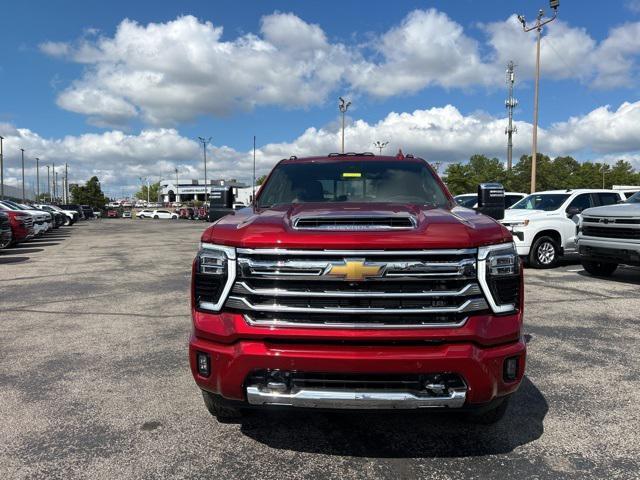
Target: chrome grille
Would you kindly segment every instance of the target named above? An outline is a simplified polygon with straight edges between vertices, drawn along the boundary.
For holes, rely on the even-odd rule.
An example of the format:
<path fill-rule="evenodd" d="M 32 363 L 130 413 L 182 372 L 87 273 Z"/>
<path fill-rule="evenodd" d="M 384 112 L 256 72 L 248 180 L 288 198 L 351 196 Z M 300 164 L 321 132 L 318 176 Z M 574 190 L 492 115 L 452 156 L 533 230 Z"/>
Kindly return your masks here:
<path fill-rule="evenodd" d="M 640 220 L 631 218 L 611 217 L 584 217 L 583 222 L 582 233 L 584 236 L 621 239 L 628 239 L 635 240 L 640 239 Z"/>
<path fill-rule="evenodd" d="M 352 328 L 429 327 L 460 326 L 464 324 L 469 314 L 488 310 L 488 305 L 477 281 L 476 266 L 476 250 L 358 251 L 250 250 L 238 249 L 238 270 L 236 280 L 225 304 L 226 308 L 243 312 L 248 323 L 261 326 L 292 326 Z"/>

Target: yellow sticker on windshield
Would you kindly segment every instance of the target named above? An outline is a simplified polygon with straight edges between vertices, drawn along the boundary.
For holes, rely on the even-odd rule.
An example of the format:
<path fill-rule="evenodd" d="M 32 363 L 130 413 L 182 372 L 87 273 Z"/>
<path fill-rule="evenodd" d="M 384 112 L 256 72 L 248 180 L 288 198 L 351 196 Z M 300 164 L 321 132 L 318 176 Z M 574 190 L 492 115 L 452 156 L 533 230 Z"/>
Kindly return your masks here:
<path fill-rule="evenodd" d="M 361 178 L 361 173 L 353 172 L 343 172 L 342 175 L 343 178 Z"/>

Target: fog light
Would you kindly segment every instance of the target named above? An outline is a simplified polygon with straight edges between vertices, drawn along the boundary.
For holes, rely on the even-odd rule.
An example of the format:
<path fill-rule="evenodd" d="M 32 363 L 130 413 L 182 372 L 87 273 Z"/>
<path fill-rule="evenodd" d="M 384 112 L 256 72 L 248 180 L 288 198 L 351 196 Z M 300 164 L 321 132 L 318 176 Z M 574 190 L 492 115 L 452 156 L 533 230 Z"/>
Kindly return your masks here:
<path fill-rule="evenodd" d="M 199 375 L 205 377 L 209 377 L 210 373 L 210 357 L 208 353 L 197 352 L 197 367 Z"/>
<path fill-rule="evenodd" d="M 504 363 L 503 374 L 504 380 L 508 382 L 513 381 L 517 378 L 519 363 L 518 357 L 512 357 L 506 359 Z"/>

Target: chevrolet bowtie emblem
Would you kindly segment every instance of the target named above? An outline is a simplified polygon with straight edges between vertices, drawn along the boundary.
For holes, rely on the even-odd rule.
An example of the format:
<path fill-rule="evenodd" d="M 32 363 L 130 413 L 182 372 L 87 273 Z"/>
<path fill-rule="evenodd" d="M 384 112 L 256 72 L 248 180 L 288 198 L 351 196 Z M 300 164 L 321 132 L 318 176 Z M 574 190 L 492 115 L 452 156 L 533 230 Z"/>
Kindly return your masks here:
<path fill-rule="evenodd" d="M 383 268 L 383 265 L 365 265 L 364 260 L 345 260 L 343 265 L 332 264 L 326 275 L 343 277 L 345 280 L 354 281 L 361 281 L 367 278 L 379 276 Z"/>

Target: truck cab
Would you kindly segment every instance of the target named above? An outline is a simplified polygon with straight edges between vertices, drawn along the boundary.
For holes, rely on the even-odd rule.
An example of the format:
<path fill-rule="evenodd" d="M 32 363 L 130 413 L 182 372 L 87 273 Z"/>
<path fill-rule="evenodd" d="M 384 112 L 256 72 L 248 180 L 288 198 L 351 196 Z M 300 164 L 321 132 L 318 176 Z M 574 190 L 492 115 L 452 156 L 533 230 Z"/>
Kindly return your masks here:
<path fill-rule="evenodd" d="M 200 249 L 193 263 L 191 298 L 193 327 L 189 347 L 190 367 L 209 411 L 219 419 L 238 418 L 246 408 L 400 409 L 405 411 L 427 409 L 467 412 L 476 421 L 493 422 L 501 418 L 524 373 L 526 348 L 522 330 L 524 300 L 521 264 L 510 232 L 497 221 L 475 211 L 458 206 L 434 170 L 424 160 L 408 156 L 400 158 L 362 154 L 333 154 L 322 157 L 284 159 L 273 168 L 252 206 L 220 218 L 202 234 Z"/>

